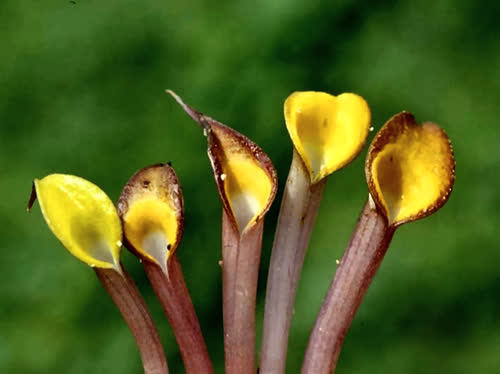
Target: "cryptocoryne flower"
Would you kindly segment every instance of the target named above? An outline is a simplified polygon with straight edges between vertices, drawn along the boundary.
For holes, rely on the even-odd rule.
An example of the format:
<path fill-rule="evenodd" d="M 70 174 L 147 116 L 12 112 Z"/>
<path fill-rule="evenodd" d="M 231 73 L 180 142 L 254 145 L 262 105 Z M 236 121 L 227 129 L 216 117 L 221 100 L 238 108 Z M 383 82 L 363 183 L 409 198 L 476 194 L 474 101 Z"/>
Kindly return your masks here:
<path fill-rule="evenodd" d="M 184 223 L 184 207 L 181 187 L 174 169 L 168 164 L 157 164 L 140 170 L 132 176 L 125 186 L 118 202 L 118 210 L 124 226 L 125 245 L 141 259 L 144 269 L 169 321 L 179 346 L 187 374 L 212 374 L 213 370 L 199 324 L 176 252 L 181 239 Z"/>
<path fill-rule="evenodd" d="M 399 225 L 428 216 L 443 206 L 449 197 L 455 178 L 455 162 L 450 140 L 439 126 L 429 122 L 418 125 L 410 113 L 402 112 L 389 119 L 375 137 L 369 149 L 365 166 L 365 172 L 369 190 L 369 198 L 365 206 L 322 306 L 311 335 L 305 357 L 302 374 L 331 374 L 335 367 L 345 335 L 366 292 L 387 251 L 395 230 Z"/>
<path fill-rule="evenodd" d="M 122 230 L 120 220 L 114 205 L 106 194 L 94 184 L 77 176 L 61 174 L 52 174 L 41 179 L 34 179 L 32 195 L 28 204 L 29 210 L 37 197 L 43 215 L 50 229 L 71 254 L 93 268 L 97 276 L 122 314 L 134 336 L 141 354 L 145 373 L 150 374 L 168 374 L 167 363 L 159 336 L 146 305 L 134 283 L 120 263 L 120 253 L 122 245 Z"/>
<path fill-rule="evenodd" d="M 195 110 L 187 105 L 173 91 L 166 91 L 171 94 L 189 116 L 201 126 L 208 141 L 208 154 L 212 167 L 217 188 L 223 205 L 222 246 L 224 329 L 225 361 L 227 374 L 237 374 L 254 373 L 255 339 L 255 305 L 262 239 L 264 217 L 271 205 L 277 191 L 277 176 L 271 161 L 261 148 L 249 139 L 231 128 Z"/>
<path fill-rule="evenodd" d="M 261 366 L 261 373 L 284 373 L 289 330 L 296 290 L 306 252 L 326 181 L 327 176 L 351 162 L 360 153 L 369 132 L 371 115 L 368 105 L 362 97 L 352 93 L 345 93 L 335 96 L 322 92 L 295 92 L 286 99 L 284 106 L 284 113 L 286 126 L 294 146 L 293 158 L 285 189 L 273 247 L 268 279 L 262 343 Z"/>

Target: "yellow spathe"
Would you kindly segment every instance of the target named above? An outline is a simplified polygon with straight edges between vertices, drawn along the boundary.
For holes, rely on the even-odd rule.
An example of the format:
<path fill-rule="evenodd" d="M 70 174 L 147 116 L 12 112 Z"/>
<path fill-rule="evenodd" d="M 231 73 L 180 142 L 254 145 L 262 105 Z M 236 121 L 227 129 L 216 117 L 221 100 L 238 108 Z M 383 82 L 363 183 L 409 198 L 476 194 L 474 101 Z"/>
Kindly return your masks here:
<path fill-rule="evenodd" d="M 89 265 L 102 268 L 114 268 L 121 272 L 119 261 L 122 235 L 121 224 L 114 205 L 107 195 L 98 187 L 85 179 L 72 175 L 52 174 L 40 180 L 35 179 L 34 184 L 42 213 L 50 229 L 72 255 Z"/>
<path fill-rule="evenodd" d="M 156 263 L 165 270 L 166 263 L 169 257 L 175 250 L 178 244 L 178 237 L 179 225 L 178 214 L 176 208 L 166 202 L 161 200 L 157 197 L 145 195 L 143 199 L 139 198 L 132 203 L 127 212 L 123 218 L 125 235 L 134 248 L 143 256 Z"/>
<path fill-rule="evenodd" d="M 372 194 L 382 206 L 390 225 L 398 225 L 416 219 L 424 217 L 441 207 L 447 199 L 452 187 L 454 179 L 454 159 L 452 150 L 449 140 L 440 127 L 432 123 L 417 124 L 409 113 L 403 113 L 392 118 L 376 137 L 374 141 L 375 146 L 371 147 L 368 157 L 370 161 L 368 165 L 373 189 Z"/>
<path fill-rule="evenodd" d="M 139 257 L 158 264 L 167 275 L 167 261 L 177 248 L 181 239 L 183 228 L 184 216 L 182 192 L 174 169 L 168 164 L 156 164 L 142 169 L 135 173 L 129 180 L 123 190 L 118 203 L 118 211 L 123 223 L 123 227 L 127 246 Z"/>
<path fill-rule="evenodd" d="M 256 220 L 268 206 L 272 195 L 273 184 L 270 177 L 254 159 L 243 154 L 235 154 L 223 160 L 222 165 L 225 181 L 224 185 L 226 194 L 240 231 L 242 231 Z"/>
<path fill-rule="evenodd" d="M 295 92 L 286 99 L 284 107 L 286 126 L 295 148 L 308 169 L 312 183 L 316 183 L 333 172 L 343 167 L 354 159 L 360 152 L 366 140 L 369 131 L 371 116 L 369 106 L 362 97 L 352 93 L 345 93 L 335 96 L 322 92 L 307 91 L 309 92 Z"/>
<path fill-rule="evenodd" d="M 226 200 L 236 221 L 239 231 L 243 232 L 268 210 L 275 193 L 275 180 L 269 171 L 270 163 L 268 158 L 259 159 L 255 152 L 255 146 L 249 140 L 228 127 L 220 125 L 214 125 L 211 129 L 221 147 L 216 147 L 213 154 L 216 155 L 217 164 L 220 165 L 220 174 L 215 177 L 219 179 L 218 185 L 222 186 L 223 200 Z"/>
<path fill-rule="evenodd" d="M 268 210 L 275 196 L 277 187 L 277 179 L 276 172 L 270 159 L 260 147 L 245 136 L 231 128 L 209 117 L 185 104 L 180 97 L 170 90 L 167 90 L 181 106 L 186 113 L 200 125 L 208 141 L 208 152 L 215 178 L 216 183 L 226 214 L 231 217 L 231 222 L 236 226 L 240 234 L 253 227 L 256 222 L 263 217 Z"/>

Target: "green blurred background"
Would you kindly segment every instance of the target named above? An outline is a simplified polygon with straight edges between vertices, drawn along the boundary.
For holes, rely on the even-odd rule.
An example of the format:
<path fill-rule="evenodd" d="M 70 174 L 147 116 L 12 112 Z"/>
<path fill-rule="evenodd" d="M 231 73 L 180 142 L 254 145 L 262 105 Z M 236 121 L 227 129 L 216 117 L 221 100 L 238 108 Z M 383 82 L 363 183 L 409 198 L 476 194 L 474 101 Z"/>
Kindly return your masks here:
<path fill-rule="evenodd" d="M 0 373 L 141 373 L 141 363 L 131 334 L 91 270 L 68 254 L 50 233 L 36 205 L 31 215 L 24 212 L 33 179 L 55 172 L 73 173 L 97 183 L 116 201 L 125 182 L 139 167 L 171 160 L 183 184 L 186 209 L 186 230 L 178 253 L 218 373 L 223 372 L 220 257 L 220 206 L 206 152 L 206 142 L 199 129 L 163 91 L 168 87 L 178 92 L 188 103 L 240 131 L 258 143 L 274 161 L 280 177 L 280 191 L 266 222 L 257 313 L 260 340 L 266 275 L 282 187 L 288 171 L 292 148 L 285 129 L 282 111 L 283 100 L 294 90 L 320 90 L 337 94 L 348 90 L 363 95 L 371 106 L 375 131 L 392 115 L 404 109 L 413 112 L 419 121 L 432 120 L 442 125 L 452 139 L 457 159 L 457 181 L 449 203 L 434 216 L 400 228 L 347 336 L 337 373 L 500 373 L 500 250 L 494 236 L 500 223 L 498 120 L 500 93 L 500 2 L 448 1 L 330 1 L 323 4 L 299 0 L 221 1 L 172 1 L 92 0 L 60 1 L 0 0 L 0 247 Z M 298 373 L 314 319 L 367 195 L 363 166 L 366 148 L 354 163 L 329 178 L 298 292 L 289 347 L 288 373 Z M 122 258 L 143 292 L 161 332 L 172 374 L 184 371 L 172 333 L 136 259 L 125 251 Z"/>

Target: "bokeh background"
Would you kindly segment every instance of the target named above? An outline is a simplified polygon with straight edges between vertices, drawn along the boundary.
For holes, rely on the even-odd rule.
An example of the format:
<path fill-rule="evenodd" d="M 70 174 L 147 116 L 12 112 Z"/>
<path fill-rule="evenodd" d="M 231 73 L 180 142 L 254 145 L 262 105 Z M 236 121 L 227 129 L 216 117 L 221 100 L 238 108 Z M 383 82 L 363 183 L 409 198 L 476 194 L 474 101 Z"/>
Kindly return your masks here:
<path fill-rule="evenodd" d="M 36 205 L 31 215 L 24 212 L 33 179 L 55 172 L 73 173 L 99 184 L 115 202 L 128 178 L 142 166 L 172 160 L 183 185 L 186 208 L 186 227 L 179 254 L 217 373 L 223 373 L 220 256 L 220 206 L 206 153 L 206 142 L 199 129 L 163 91 L 171 87 L 190 104 L 252 138 L 270 155 L 279 173 L 280 191 L 266 222 L 257 313 L 260 340 L 266 277 L 272 240 L 282 189 L 293 151 L 284 126 L 282 107 L 284 99 L 294 90 L 320 90 L 337 94 L 348 90 L 363 95 L 371 106 L 375 131 L 395 112 L 410 110 L 419 121 L 432 120 L 444 127 L 453 142 L 457 163 L 457 181 L 448 205 L 432 217 L 400 228 L 348 334 L 339 362 L 338 373 L 439 373 L 443 374 L 500 373 L 500 249 L 496 237 L 500 221 L 499 175 L 500 157 L 498 118 L 500 94 L 500 3 L 457 0 L 390 1 L 370 2 L 355 0 L 320 2 L 272 0 L 245 1 L 91 0 L 60 1 L 0 0 L 0 362 L 0 372 L 13 374 L 58 373 L 141 373 L 141 363 L 132 336 L 91 270 L 68 254 L 48 230 Z M 363 169 L 366 148 L 354 163 L 329 178 L 299 287 L 289 347 L 288 373 L 298 373 L 314 319 L 367 195 Z M 136 259 L 124 250 L 123 261 L 141 288 L 161 332 L 172 374 L 184 372 L 173 335 Z"/>

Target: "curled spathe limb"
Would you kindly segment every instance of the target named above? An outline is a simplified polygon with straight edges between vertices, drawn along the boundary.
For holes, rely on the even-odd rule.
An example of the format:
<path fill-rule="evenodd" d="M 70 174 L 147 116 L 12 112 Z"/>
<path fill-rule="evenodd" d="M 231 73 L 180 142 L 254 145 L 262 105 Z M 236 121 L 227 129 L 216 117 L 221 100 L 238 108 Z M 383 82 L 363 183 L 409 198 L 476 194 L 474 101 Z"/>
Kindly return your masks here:
<path fill-rule="evenodd" d="M 99 187 L 84 179 L 76 176 L 63 174 L 53 174 L 34 182 L 32 195 L 28 205 L 29 210 L 37 197 L 43 214 L 50 229 L 71 254 L 94 269 L 98 278 L 118 308 L 134 336 L 140 352 L 146 374 L 168 374 L 168 368 L 163 348 L 156 328 L 143 299 L 132 280 L 120 264 L 120 258 L 122 231 L 120 220 L 113 204 L 109 198 Z"/>
<path fill-rule="evenodd" d="M 141 169 L 132 176 L 124 188 L 118 204 L 118 210 L 124 226 L 125 245 L 140 259 L 155 293 L 162 306 L 171 326 L 179 346 L 187 374 L 213 374 L 213 368 L 191 299 L 176 252 L 181 240 L 184 223 L 184 204 L 179 181 L 173 168 L 167 164 L 158 164 Z"/>
<path fill-rule="evenodd" d="M 273 246 L 267 286 L 261 359 L 261 373 L 270 374 L 280 374 L 285 372 L 288 337 L 296 291 L 306 252 L 328 175 L 345 166 L 359 154 L 365 142 L 370 127 L 370 111 L 365 100 L 356 94 L 348 93 L 335 96 L 322 92 L 295 92 L 285 100 L 284 111 L 287 129 L 294 146 L 293 158 L 285 188 Z"/>
<path fill-rule="evenodd" d="M 171 91 L 166 91 L 171 94 L 189 116 L 201 126 L 208 142 L 208 153 L 223 208 L 222 241 L 223 301 L 225 365 L 227 374 L 255 373 L 255 309 L 258 274 L 262 242 L 262 234 L 264 217 L 273 202 L 277 188 L 277 176 L 271 161 L 259 146 L 243 135 L 232 129 L 192 108 L 183 102 L 181 98 Z"/>
<path fill-rule="evenodd" d="M 365 166 L 365 171 L 369 192 L 369 197 L 324 301 L 311 334 L 301 374 L 331 374 L 335 369 L 345 336 L 368 288 L 386 253 L 395 230 L 402 224 L 424 218 L 441 208 L 448 199 L 455 180 L 455 161 L 450 140 L 438 125 L 431 123 L 418 124 L 410 113 L 402 112 L 389 119 L 375 137 L 369 149 Z"/>

